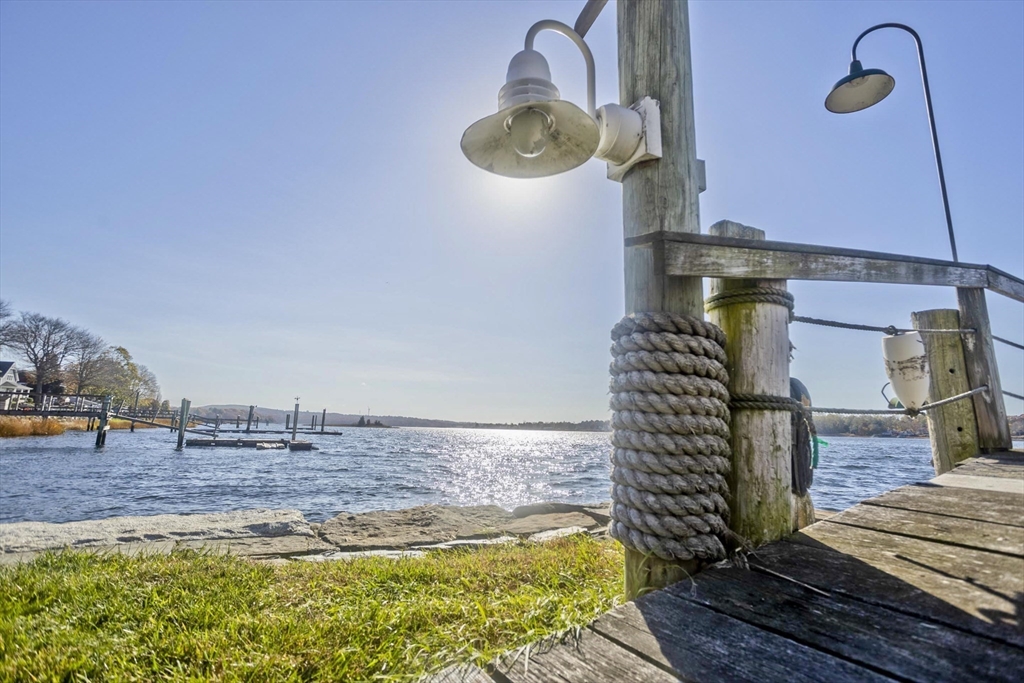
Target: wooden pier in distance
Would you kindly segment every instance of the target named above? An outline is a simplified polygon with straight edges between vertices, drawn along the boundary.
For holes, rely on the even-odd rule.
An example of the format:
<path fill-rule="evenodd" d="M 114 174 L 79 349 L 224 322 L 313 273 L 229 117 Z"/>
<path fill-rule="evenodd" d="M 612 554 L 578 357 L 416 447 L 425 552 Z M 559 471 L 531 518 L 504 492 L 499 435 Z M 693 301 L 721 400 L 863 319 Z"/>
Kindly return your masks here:
<path fill-rule="evenodd" d="M 502 657 L 487 671 L 473 667 L 453 667 L 427 680 L 433 683 L 537 683 L 545 681 L 603 683 L 630 681 L 915 681 L 926 682 L 1017 681 L 1024 670 L 1024 452 L 1012 451 L 976 457 L 926 483 L 900 487 L 814 524 L 784 540 L 765 545 L 747 556 L 749 568 L 720 565 L 616 608 L 563 642 L 540 645 Z"/>

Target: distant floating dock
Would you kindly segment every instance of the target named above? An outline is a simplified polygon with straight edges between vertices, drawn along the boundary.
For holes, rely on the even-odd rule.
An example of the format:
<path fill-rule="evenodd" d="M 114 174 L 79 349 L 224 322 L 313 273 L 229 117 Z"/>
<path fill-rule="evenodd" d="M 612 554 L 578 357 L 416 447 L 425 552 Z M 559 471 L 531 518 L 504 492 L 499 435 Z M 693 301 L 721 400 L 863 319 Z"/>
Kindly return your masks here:
<path fill-rule="evenodd" d="M 243 448 L 255 448 L 261 450 L 287 449 L 291 451 L 306 451 L 319 450 L 309 441 L 290 441 L 286 439 L 269 440 L 265 439 L 219 438 L 196 438 L 186 440 L 186 446 L 193 447 L 220 447 Z"/>

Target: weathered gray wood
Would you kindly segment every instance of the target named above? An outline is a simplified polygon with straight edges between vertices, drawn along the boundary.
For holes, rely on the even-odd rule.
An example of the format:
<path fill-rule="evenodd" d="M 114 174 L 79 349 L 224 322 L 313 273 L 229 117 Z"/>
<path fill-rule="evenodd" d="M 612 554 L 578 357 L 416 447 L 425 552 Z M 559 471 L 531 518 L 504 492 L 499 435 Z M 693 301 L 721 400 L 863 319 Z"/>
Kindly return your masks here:
<path fill-rule="evenodd" d="M 732 468 L 728 476 L 730 487 L 730 528 L 757 546 L 778 539 L 790 533 L 794 525 L 791 486 L 791 451 L 792 435 L 791 418 L 789 412 L 744 410 L 734 412 L 731 417 Z M 789 364 L 788 308 L 770 303 L 733 303 L 710 311 L 709 318 L 725 332 L 730 394 L 755 394 L 790 397 Z M 715 279 L 709 287 L 712 294 L 753 287 L 769 287 L 786 290 L 786 281 L 780 280 Z M 764 239 L 764 231 L 727 221 L 720 221 L 709 228 L 711 235 L 752 240 Z"/>
<path fill-rule="evenodd" d="M 647 660 L 668 668 L 687 681 L 747 681 L 754 683 L 769 681 L 786 681 L 790 683 L 829 681 L 887 681 L 892 679 L 741 621 L 671 595 L 665 591 L 659 591 L 622 606 L 604 615 L 590 626 L 593 630 L 641 655 Z"/>
<path fill-rule="evenodd" d="M 323 411 L 320 424 L 320 431 L 323 432 L 325 431 L 326 419 L 327 410 L 326 407 Z"/>
<path fill-rule="evenodd" d="M 903 679 L 925 683 L 976 681 L 1014 681 L 1024 666 L 1024 649 L 832 593 L 827 597 L 786 580 L 754 571 L 729 568 L 708 570 L 701 574 L 693 595 L 687 584 L 677 584 L 665 589 L 672 594 L 857 663 Z"/>
<path fill-rule="evenodd" d="M 255 405 L 250 405 L 247 418 L 246 429 L 246 433 L 249 433 L 251 431 L 254 414 L 255 409 Z M 258 422 L 257 427 L 258 429 Z"/>
<path fill-rule="evenodd" d="M 825 524 L 843 524 L 939 542 L 1009 554 L 1024 558 L 1024 527 L 993 523 L 916 511 L 876 506 L 857 505 L 823 522 Z"/>
<path fill-rule="evenodd" d="M 299 418 L 299 403 L 297 402 L 294 407 L 294 411 L 291 422 L 291 437 L 292 441 L 296 441 Z"/>
<path fill-rule="evenodd" d="M 1019 558 L 843 525 L 816 524 L 779 543 L 760 549 L 752 563 L 766 566 L 784 575 L 829 592 L 833 592 L 1018 645 L 1024 645 L 1024 624 L 1021 613 L 1024 596 L 1024 575 Z M 790 544 L 812 548 L 813 558 L 792 549 Z"/>
<path fill-rule="evenodd" d="M 987 289 L 1018 301 L 1024 301 L 1024 281 L 1020 278 L 1007 273 L 991 266 L 987 266 L 988 276 Z"/>
<path fill-rule="evenodd" d="M 973 402 L 965 399 L 932 409 L 926 412 L 935 474 L 942 474 L 951 470 L 955 464 L 978 454 L 978 431 Z M 929 402 L 935 402 L 969 391 L 969 386 L 961 338 L 958 334 L 933 333 L 922 335 L 929 369 Z M 960 329 L 958 311 L 949 309 L 936 309 L 912 313 L 911 319 L 914 329 Z"/>
<path fill-rule="evenodd" d="M 699 234 L 699 166 L 696 155 L 689 31 L 687 1 L 663 2 L 659 0 L 620 0 L 617 5 L 618 56 L 620 103 L 627 107 L 647 95 L 660 102 L 663 158 L 638 164 L 623 178 L 623 235 L 628 238 L 655 230 L 672 230 Z M 700 278 L 669 277 L 665 266 L 663 245 L 626 247 L 624 257 L 625 313 L 662 311 L 703 317 L 703 290 Z M 683 567 L 626 548 L 625 577 L 627 598 L 681 579 L 697 568 L 693 562 Z"/>
<path fill-rule="evenodd" d="M 184 446 L 184 443 L 186 428 L 189 421 L 189 414 L 191 402 L 187 399 L 183 398 L 178 419 L 178 423 L 177 450 L 181 450 Z"/>
<path fill-rule="evenodd" d="M 690 235 L 685 233 L 652 231 L 626 240 L 627 247 L 664 244 L 666 267 L 670 275 L 733 278 L 774 278 L 796 280 L 856 281 L 884 283 L 986 288 L 1018 301 L 1024 301 L 1024 280 L 985 265 L 954 262 L 879 252 L 772 241 L 755 244 L 742 239 L 717 238 L 705 235 Z"/>
<path fill-rule="evenodd" d="M 957 288 L 957 294 L 961 327 L 976 332 L 962 334 L 962 344 L 968 383 L 971 389 L 987 385 L 990 390 L 986 393 L 975 395 L 973 399 L 978 428 L 978 440 L 980 448 L 985 452 L 1012 448 L 1012 442 L 996 359 L 984 289 L 977 288 Z"/>
<path fill-rule="evenodd" d="M 863 502 L 862 505 L 873 505 L 917 511 L 1001 524 L 1024 526 L 1024 496 L 1005 493 L 933 486 L 934 485 L 911 485 L 899 488 Z"/>
<path fill-rule="evenodd" d="M 954 469 L 955 474 L 964 475 L 1016 479 L 1024 479 L 1024 454 L 1020 451 L 1005 451 L 982 455 L 960 464 Z"/>
<path fill-rule="evenodd" d="M 109 428 L 108 422 L 111 405 L 111 397 L 108 396 L 103 398 L 102 405 L 99 417 L 99 421 L 95 443 L 95 448 L 100 448 L 104 446 Z"/>
<path fill-rule="evenodd" d="M 512 683 L 549 683 L 553 681 L 587 683 L 623 683 L 627 681 L 663 682 L 676 683 L 679 679 L 588 629 L 583 629 L 578 640 L 563 644 L 551 643 L 535 646 L 529 653 L 523 652 L 506 656 L 496 663 L 495 669 L 502 678 L 494 677 Z"/>
<path fill-rule="evenodd" d="M 935 477 L 930 483 L 939 486 L 960 488 L 993 492 L 1002 492 L 1014 494 L 1020 496 L 1024 496 L 1024 480 L 1015 478 L 965 475 L 959 474 L 955 471 Z"/>
<path fill-rule="evenodd" d="M 418 683 L 494 683 L 493 679 L 489 676 L 481 669 L 471 664 L 457 664 L 448 667 L 437 673 L 420 679 Z"/>

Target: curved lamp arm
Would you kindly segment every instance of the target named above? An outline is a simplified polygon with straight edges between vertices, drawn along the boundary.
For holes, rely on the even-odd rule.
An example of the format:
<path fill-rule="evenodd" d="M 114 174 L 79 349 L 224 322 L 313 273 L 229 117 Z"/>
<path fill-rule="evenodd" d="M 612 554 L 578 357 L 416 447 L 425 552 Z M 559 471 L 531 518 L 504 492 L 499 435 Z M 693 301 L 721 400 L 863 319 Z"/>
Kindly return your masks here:
<path fill-rule="evenodd" d="M 857 60 L 857 48 L 861 40 L 869 34 L 879 29 L 890 28 L 900 29 L 910 34 L 916 42 L 925 97 L 926 108 L 929 120 L 933 146 L 946 220 L 953 261 L 957 262 L 958 258 L 950 209 L 936 128 L 923 48 L 921 39 L 917 32 L 909 26 L 898 23 L 883 23 L 871 27 L 861 33 L 854 42 L 851 53 L 853 62 Z"/>
<path fill-rule="evenodd" d="M 596 89 L 595 64 L 591 50 L 582 37 L 572 28 L 561 22 L 553 20 L 543 20 L 536 23 L 528 30 L 525 41 L 525 50 L 534 50 L 534 40 L 541 31 L 548 30 L 564 35 L 577 45 L 583 55 L 587 71 L 587 86 L 588 112 L 592 118 L 596 118 L 596 98 L 595 93 Z"/>

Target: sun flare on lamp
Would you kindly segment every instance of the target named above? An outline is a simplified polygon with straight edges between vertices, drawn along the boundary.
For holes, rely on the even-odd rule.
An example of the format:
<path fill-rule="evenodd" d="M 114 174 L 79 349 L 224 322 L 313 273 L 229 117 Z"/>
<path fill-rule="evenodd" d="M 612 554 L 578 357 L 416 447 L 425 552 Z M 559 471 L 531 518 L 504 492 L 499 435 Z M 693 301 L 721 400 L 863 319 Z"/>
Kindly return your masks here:
<path fill-rule="evenodd" d="M 508 68 L 505 85 L 498 92 L 498 112 L 473 123 L 465 132 L 460 143 L 466 157 L 479 168 L 505 177 L 530 178 L 550 176 L 576 168 L 595 155 L 609 163 L 608 177 L 619 181 L 635 163 L 661 157 L 660 115 L 657 102 L 647 97 L 629 108 L 611 103 L 595 110 L 595 69 L 593 56 L 588 45 L 576 31 L 561 22 L 546 20 L 535 23 L 527 33 L 524 49 L 513 57 Z M 548 61 L 534 47 L 535 35 L 544 30 L 550 30 L 568 37 L 580 49 L 587 66 L 588 111 L 560 98 L 559 90 L 552 81 Z"/>

